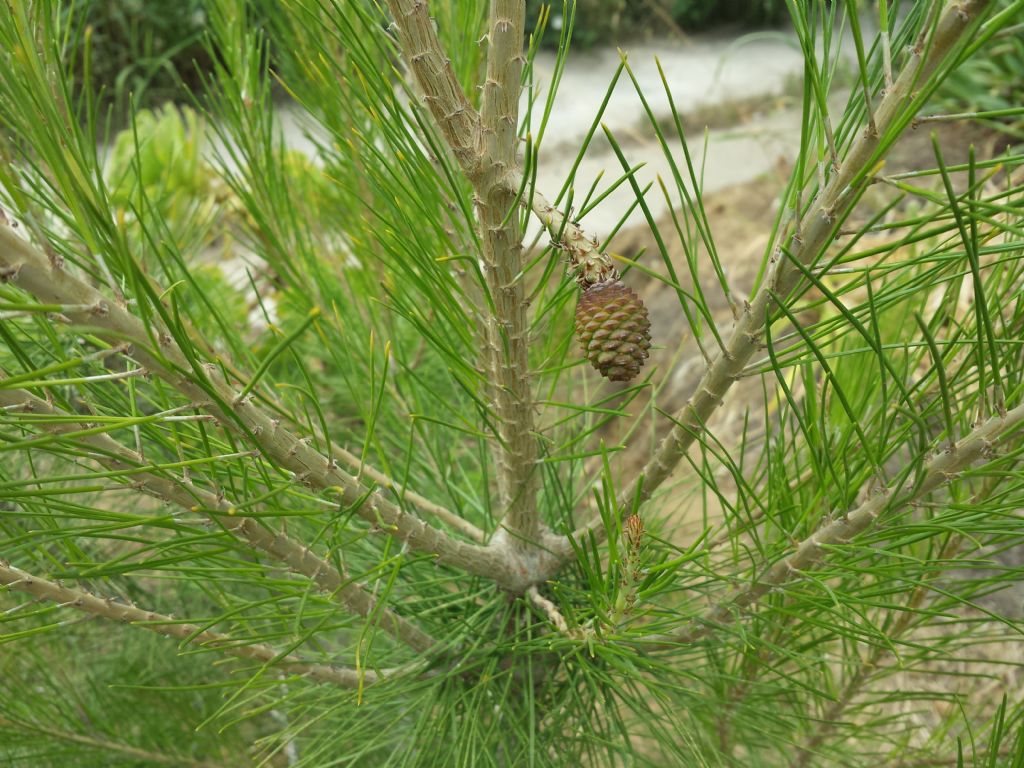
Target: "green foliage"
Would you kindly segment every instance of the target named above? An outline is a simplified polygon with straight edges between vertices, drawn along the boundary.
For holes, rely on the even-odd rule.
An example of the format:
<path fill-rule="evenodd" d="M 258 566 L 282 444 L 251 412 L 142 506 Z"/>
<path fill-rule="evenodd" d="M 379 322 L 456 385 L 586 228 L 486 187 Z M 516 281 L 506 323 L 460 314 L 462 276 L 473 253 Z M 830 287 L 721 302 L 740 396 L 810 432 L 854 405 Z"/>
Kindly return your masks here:
<path fill-rule="evenodd" d="M 196 112 L 188 107 L 178 108 L 169 104 L 157 111 L 141 110 L 133 117 L 133 124 L 115 137 L 104 168 L 105 181 L 110 191 L 110 202 L 118 209 L 123 210 L 137 205 L 143 200 L 156 206 L 162 218 L 180 219 L 185 209 L 201 201 L 201 205 L 211 209 L 219 203 L 217 183 L 219 178 L 204 156 L 204 128 Z"/>
<path fill-rule="evenodd" d="M 726 248 L 701 188 L 705 171 L 677 109 L 665 120 L 650 107 L 655 93 L 672 104 L 671 82 L 642 83 L 624 60 L 607 90 L 626 89 L 665 156 L 660 190 L 640 187 L 627 144 L 605 127 L 613 172 L 585 192 L 574 177 L 602 123 L 605 99 L 559 190 L 535 190 L 535 164 L 548 162 L 547 125 L 570 40 L 564 26 L 555 79 L 520 120 L 523 206 L 506 212 L 526 224 L 539 191 L 613 239 L 629 210 L 608 210 L 607 192 L 628 184 L 652 232 L 652 252 L 619 262 L 628 282 L 646 274 L 671 301 L 677 324 L 655 328 L 657 342 L 702 365 L 749 348 L 735 373 L 703 382 L 707 415 L 669 405 L 670 388 L 688 363 L 668 363 L 619 388 L 599 379 L 576 351 L 570 319 L 578 293 L 561 245 L 539 236 L 512 281 L 526 288 L 526 329 L 498 311 L 504 285 L 492 291 L 474 184 L 449 150 L 380 3 L 340 0 L 208 3 L 210 71 L 205 115 L 171 107 L 137 111 L 107 152 L 99 147 L 99 106 L 69 81 L 62 11 L 55 2 L 7 3 L 0 12 L 0 194 L 7 221 L 0 229 L 0 571 L 0 762 L 16 766 L 736 766 L 1015 765 L 1024 753 L 1020 615 L 990 602 L 1021 580 L 1024 531 L 1020 425 L 1024 392 L 1024 188 L 1021 151 L 955 159 L 940 141 L 907 172 L 881 162 L 951 72 L 1007 41 L 1024 2 L 1004 3 L 949 42 L 948 54 L 911 84 L 887 84 L 883 47 L 837 3 L 789 3 L 804 65 L 796 156 L 748 304 L 729 281 Z M 499 368 L 516 332 L 526 333 L 541 540 L 511 543 L 501 492 L 510 455 L 498 424 Z M 436 29 L 467 98 L 478 105 L 487 2 L 440 4 Z M 939 37 L 934 4 L 921 1 L 885 17 L 896 73 L 915 62 L 914 42 Z M 272 89 L 279 83 L 293 97 L 313 151 L 306 157 L 285 144 Z M 659 471 L 659 438 L 691 442 L 675 473 L 645 499 L 643 478 Z M 841 114 L 833 109 L 847 39 L 856 50 L 855 85 Z M 498 571 L 509 562 L 532 575 L 532 590 L 502 588 Z M 312 663 L 353 673 L 351 688 L 318 678 Z M 111 619 L 127 604 L 155 613 L 129 627 Z M 55 598 L 61 588 L 99 595 L 101 605 Z M 426 648 L 402 638 L 400 621 L 429 636 Z M 672 203 L 668 221 L 651 214 L 653 193 Z M 190 624 L 178 641 L 147 630 Z M 849 537 L 829 533 L 864 520 Z M 245 652 L 269 646 L 273 660 Z"/>
<path fill-rule="evenodd" d="M 661 4 L 667 6 L 675 19 L 688 30 L 703 28 L 708 25 L 727 23 L 739 23 L 752 25 L 775 24 L 786 18 L 786 5 L 784 1 L 776 0 L 726 0 L 718 2 L 709 2 L 705 0 L 672 0 Z"/>
<path fill-rule="evenodd" d="M 978 119 L 985 119 L 1017 140 L 1024 139 L 1024 131 L 1021 127 L 1024 113 L 1020 106 L 1024 101 L 1024 46 L 1024 27 L 1019 25 L 1006 30 L 987 46 L 983 55 L 973 58 L 950 77 L 939 93 L 936 106 L 947 111 L 982 113 Z M 997 4 L 1003 8 L 1011 8 L 1010 0 L 1002 0 Z"/>
<path fill-rule="evenodd" d="M 574 14 L 574 42 L 583 47 L 599 44 L 607 44 L 615 40 L 656 30 L 664 35 L 666 19 L 670 19 L 685 32 L 691 33 L 722 25 L 762 26 L 778 24 L 786 18 L 786 4 L 784 0 L 647 0 L 643 2 L 631 0 L 576 0 Z M 528 29 L 533 29 L 543 8 L 548 7 L 553 24 L 548 25 L 557 32 L 568 20 L 560 2 L 556 0 L 527 0 Z M 557 41 L 557 35 L 547 37 L 547 44 L 554 45 Z"/>
<path fill-rule="evenodd" d="M 87 70 L 90 88 L 102 89 L 104 102 L 114 107 L 119 122 L 129 115 L 129 98 L 135 105 L 150 105 L 181 98 L 182 87 L 195 88 L 200 84 L 202 72 L 210 65 L 210 53 L 203 41 L 207 3 L 203 0 L 72 0 L 63 7 L 68 33 L 68 61 L 76 75 L 76 86 L 84 87 Z"/>

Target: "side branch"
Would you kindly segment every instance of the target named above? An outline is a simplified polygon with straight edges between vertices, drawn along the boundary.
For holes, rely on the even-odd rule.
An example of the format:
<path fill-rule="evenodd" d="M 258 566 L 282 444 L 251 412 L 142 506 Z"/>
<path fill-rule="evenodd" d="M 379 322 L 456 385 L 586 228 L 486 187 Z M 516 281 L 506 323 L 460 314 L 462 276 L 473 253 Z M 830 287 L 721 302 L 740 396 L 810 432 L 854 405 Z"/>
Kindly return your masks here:
<path fill-rule="evenodd" d="M 888 510 L 904 507 L 920 500 L 978 460 L 992 457 L 997 445 L 1024 422 L 1024 405 L 1020 405 L 1004 414 L 989 419 L 953 446 L 944 450 L 928 462 L 914 487 L 898 497 L 891 488 L 882 488 L 861 506 L 824 525 L 797 546 L 791 554 L 766 567 L 762 575 L 730 599 L 720 602 L 703 616 L 667 633 L 649 637 L 637 642 L 647 649 L 695 642 L 721 627 L 770 592 L 801 576 L 802 572 L 813 567 L 825 557 L 829 547 L 843 545 L 873 526 L 880 515 Z"/>
<path fill-rule="evenodd" d="M 558 239 L 558 244 L 566 253 L 571 271 L 575 272 L 580 288 L 619 279 L 619 272 L 608 255 L 601 251 L 598 241 L 588 236 L 580 226 L 572 221 L 543 195 L 538 191 L 534 190 L 530 203 L 531 209 L 550 236 Z M 505 182 L 512 191 L 518 190 L 523 182 L 521 175 L 517 174 L 508 177 Z"/>
<path fill-rule="evenodd" d="M 153 348 L 150 334 L 140 320 L 56 263 L 51 264 L 44 254 L 16 234 L 9 226 L 0 225 L 0 278 L 17 284 L 42 302 L 77 307 L 65 313 L 73 327 L 85 327 L 115 343 L 131 342 L 131 357 L 163 379 L 191 401 L 197 403 L 245 439 L 252 439 L 275 464 L 292 472 L 295 479 L 317 490 L 337 492 L 341 506 L 353 507 L 360 516 L 376 528 L 408 544 L 411 549 L 435 555 L 439 563 L 457 567 L 475 575 L 487 577 L 510 589 L 524 588 L 522 568 L 516 567 L 505 552 L 459 541 L 399 508 L 385 497 L 379 488 L 371 492 L 337 465 L 257 407 L 250 397 L 238 398 L 230 383 L 220 377 L 216 365 L 192 365 L 167 331 L 154 327 L 158 346 Z"/>
<path fill-rule="evenodd" d="M 435 644 L 434 639 L 390 609 L 379 609 L 375 598 L 363 588 L 352 582 L 350 577 L 283 532 L 273 533 L 253 518 L 236 515 L 236 505 L 202 488 L 151 472 L 145 471 L 122 475 L 119 481 L 131 484 L 147 494 L 190 510 L 204 513 L 209 519 L 252 547 L 265 553 L 285 565 L 293 572 L 306 577 L 350 611 L 365 618 L 379 610 L 379 625 L 386 632 L 415 650 L 426 651 Z M 95 460 L 112 470 L 123 470 L 148 464 L 140 454 L 123 446 L 106 433 L 75 436 L 76 441 L 90 446 L 98 452 Z M 15 389 L 0 389 L 0 406 L 34 414 L 70 415 L 26 391 Z M 61 422 L 40 423 L 41 428 L 54 435 L 88 428 L 85 423 Z"/>
<path fill-rule="evenodd" d="M 807 768 L 815 757 L 818 749 L 835 729 L 844 713 L 871 678 L 883 657 L 892 651 L 894 645 L 911 626 L 923 601 L 929 590 L 923 583 L 919 583 L 891 627 L 886 632 L 887 644 L 875 644 L 867 656 L 861 660 L 834 701 L 831 702 L 818 719 L 820 725 L 798 749 L 798 758 L 793 768 Z M 936 558 L 942 561 L 952 556 L 962 543 L 963 535 L 953 535 Z"/>
<path fill-rule="evenodd" d="M 424 95 L 423 99 L 463 171 L 471 181 L 477 178 L 481 170 L 480 133 L 480 117 L 467 98 L 437 35 L 426 0 L 388 0 L 387 4 L 396 24 L 396 31 L 401 49 Z"/>
<path fill-rule="evenodd" d="M 965 31 L 987 5 L 989 0 L 968 0 L 947 5 L 937 24 L 928 49 L 914 48 L 899 78 L 881 101 L 875 114 L 875 130 L 865 129 L 854 143 L 844 160 L 825 188 L 820 191 L 806 216 L 787 237 L 786 251 L 803 265 L 811 265 L 834 238 L 838 223 L 848 214 L 858 186 L 862 184 L 879 148 L 879 136 L 898 129 L 917 86 L 939 67 Z M 621 510 L 638 499 L 642 504 L 668 478 L 686 452 L 702 433 L 709 419 L 763 340 L 765 326 L 775 296 L 787 298 L 798 284 L 801 272 L 777 251 L 771 258 L 761 287 L 745 307 L 725 347 L 706 370 L 693 395 L 673 419 L 675 424 L 659 445 L 654 455 L 617 497 L 618 506 Z M 581 543 L 591 535 L 601 541 L 607 534 L 599 518 L 594 518 L 571 535 Z M 570 558 L 574 550 L 567 540 L 558 552 L 564 560 Z"/>
<path fill-rule="evenodd" d="M 366 476 L 383 489 L 390 491 L 412 505 L 422 514 L 432 516 L 461 533 L 474 542 L 483 543 L 486 539 L 485 532 L 453 511 L 419 494 L 398 482 L 351 452 L 342 447 L 319 429 L 312 430 L 317 440 L 330 445 L 329 453 L 355 470 L 355 477 Z M 268 403 L 272 411 L 289 420 L 293 427 L 301 429 L 306 426 L 289 415 L 279 403 L 265 394 L 262 400 Z M 245 375 L 229 365 L 228 370 L 240 379 Z"/>
<path fill-rule="evenodd" d="M 239 644 L 238 640 L 227 635 L 203 629 L 194 624 L 180 622 L 171 617 L 115 601 L 110 598 L 103 599 L 83 591 L 38 577 L 0 561 L 0 585 L 29 594 L 35 598 L 122 623 L 135 625 L 166 636 L 213 648 L 227 654 L 312 678 L 317 681 L 331 683 L 345 687 L 357 687 L 374 683 L 381 679 L 371 670 L 360 671 L 304 661 L 291 654 L 283 655 L 266 644 Z"/>

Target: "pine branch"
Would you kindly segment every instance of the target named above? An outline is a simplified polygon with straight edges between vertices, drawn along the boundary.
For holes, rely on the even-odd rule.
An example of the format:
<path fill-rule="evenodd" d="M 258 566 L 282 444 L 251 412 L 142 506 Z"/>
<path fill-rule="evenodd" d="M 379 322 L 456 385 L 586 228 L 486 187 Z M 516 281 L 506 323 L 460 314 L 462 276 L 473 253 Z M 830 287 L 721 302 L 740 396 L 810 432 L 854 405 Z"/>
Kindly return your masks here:
<path fill-rule="evenodd" d="M 861 660 L 838 696 L 827 708 L 821 717 L 819 726 L 799 748 L 799 756 L 795 768 L 806 768 L 814 758 L 816 751 L 835 730 L 840 718 L 868 682 L 883 658 L 893 652 L 893 641 L 898 640 L 911 628 L 915 618 L 919 618 L 918 611 L 930 591 L 933 579 L 917 584 L 894 622 L 886 631 L 887 644 L 875 644 L 866 658 Z M 950 536 L 933 559 L 941 563 L 956 556 L 966 540 L 965 534 L 957 533 Z M 989 477 L 973 499 L 974 503 L 983 502 L 999 484 L 999 478 Z"/>
<path fill-rule="evenodd" d="M 482 543 L 486 540 L 486 533 L 454 512 L 399 483 L 358 456 L 340 446 L 320 429 L 310 426 L 311 431 L 319 441 L 330 444 L 330 455 L 346 463 L 356 471 L 356 477 L 364 475 L 370 478 L 380 487 L 393 493 L 408 502 L 420 512 L 434 517 L 460 532 L 475 542 Z M 296 428 L 306 427 L 290 413 L 278 401 L 261 392 L 260 400 L 266 403 L 277 415 L 286 420 Z M 241 380 L 245 374 L 228 361 L 223 361 L 224 367 Z M 212 356 L 212 350 L 208 345 L 201 348 Z"/>
<path fill-rule="evenodd" d="M 489 42 L 481 121 L 484 172 L 476 186 L 476 204 L 483 237 L 485 274 L 494 311 L 487 323 L 495 390 L 500 439 L 499 466 L 501 505 L 505 511 L 504 526 L 508 528 L 513 546 L 536 541 L 541 529 L 536 502 L 537 479 L 537 449 L 529 373 L 527 305 L 522 277 L 522 237 L 515 193 L 502 183 L 509 171 L 517 167 L 518 113 L 521 74 L 524 61 L 522 53 L 525 19 L 524 0 L 492 0 L 490 5 Z"/>
<path fill-rule="evenodd" d="M 909 629 L 929 589 L 927 583 L 918 583 L 904 606 L 898 609 L 900 613 L 893 625 L 886 630 L 887 644 L 874 644 L 867 658 L 861 660 L 839 694 L 827 707 L 821 717 L 816 719 L 819 727 L 798 749 L 798 758 L 793 768 L 805 768 L 815 756 L 815 751 L 835 728 L 842 714 L 869 680 L 882 657 L 892 651 L 893 643 Z M 772 667 L 769 663 L 786 645 L 787 625 L 776 625 L 770 637 L 762 637 L 763 643 L 759 649 L 748 654 L 737 676 L 737 681 L 723 698 L 726 703 L 717 717 L 720 749 L 726 754 L 733 754 L 730 732 L 736 706 L 742 701 L 761 672 Z M 963 540 L 962 535 L 953 535 L 935 558 L 941 562 L 955 554 Z"/>
<path fill-rule="evenodd" d="M 224 764 L 211 762 L 206 760 L 197 760 L 182 756 L 158 753 L 114 741 L 92 737 L 35 723 L 12 720 L 0 714 L 0 729 L 5 729 L 31 732 L 58 740 L 81 745 L 105 752 L 118 754 L 149 763 L 175 766 L 181 768 L 225 768 Z"/>
<path fill-rule="evenodd" d="M 431 21 L 427 0 L 388 0 L 388 5 L 396 21 L 399 42 L 427 105 L 467 179 L 473 185 L 483 244 L 485 273 L 491 300 L 487 328 L 489 372 L 496 402 L 500 446 L 498 450 L 499 490 L 510 545 L 518 550 L 543 534 L 536 505 L 537 455 L 532 396 L 529 379 L 527 307 L 522 279 L 522 233 L 514 207 L 518 191 L 506 184 L 506 177 L 517 169 L 518 116 L 525 10 L 523 0 L 492 0 L 490 7 L 488 56 L 481 114 L 477 114 L 464 94 Z"/>
<path fill-rule="evenodd" d="M 157 498 L 174 503 L 188 510 L 201 512 L 217 525 L 221 526 L 234 536 L 286 565 L 292 572 L 305 576 L 350 611 L 364 618 L 377 615 L 380 628 L 415 650 L 426 651 L 435 644 L 434 639 L 389 608 L 380 608 L 372 595 L 307 547 L 289 537 L 283 532 L 273 533 L 253 518 L 237 515 L 237 505 L 208 491 L 183 481 L 160 476 L 152 472 L 134 472 L 120 476 L 120 482 L 131 485 Z M 98 451 L 96 461 L 112 470 L 123 470 L 130 467 L 146 467 L 149 463 L 136 452 L 123 446 L 106 433 L 74 436 L 75 441 L 90 446 Z M 17 389 L 0 389 L 0 407 L 21 412 L 65 416 L 70 415 L 25 391 Z M 60 434 L 88 428 L 87 424 L 62 421 L 39 424 L 41 428 L 52 434 Z"/>
<path fill-rule="evenodd" d="M 0 584 L 42 600 L 121 623 L 132 624 L 166 636 L 212 648 L 235 657 L 268 665 L 322 682 L 348 687 L 359 687 L 374 683 L 384 678 L 371 670 L 356 670 L 303 661 L 293 654 L 283 655 L 266 644 L 240 644 L 234 637 L 209 630 L 202 630 L 198 625 L 181 622 L 171 617 L 115 601 L 111 598 L 103 598 L 44 579 L 0 561 Z"/>
<path fill-rule="evenodd" d="M 550 235 L 558 240 L 558 245 L 565 253 L 568 259 L 570 271 L 576 274 L 578 282 L 583 286 L 619 279 L 619 272 L 609 256 L 601 250 L 598 240 L 587 235 L 580 225 L 574 222 L 547 199 L 541 192 L 534 190 L 529 203 L 531 210 Z M 510 189 L 518 190 L 523 182 L 521 175 L 507 176 L 506 183 Z M 524 195 L 523 205 L 528 204 Z"/>
<path fill-rule="evenodd" d="M 155 340 L 141 321 L 88 284 L 70 274 L 61 262 L 52 263 L 36 248 L 18 236 L 9 226 L 0 225 L 0 280 L 14 282 L 44 303 L 89 307 L 66 312 L 73 327 L 87 328 L 115 343 L 131 342 L 130 356 L 244 438 L 255 442 L 269 459 L 293 474 L 295 480 L 318 490 L 338 493 L 342 507 L 351 507 L 375 528 L 408 544 L 411 549 L 435 555 L 439 563 L 492 579 L 504 588 L 519 592 L 535 579 L 533 569 L 513 560 L 507 547 L 485 547 L 456 540 L 405 511 L 384 497 L 380 489 L 368 490 L 330 460 L 257 407 L 251 397 L 239 399 L 227 380 L 215 381 L 216 365 L 192 364 L 167 332 L 157 328 Z"/>
<path fill-rule="evenodd" d="M 820 191 L 809 211 L 788 235 L 787 250 L 792 259 L 810 266 L 836 236 L 836 222 L 842 220 L 849 211 L 857 189 L 866 182 L 867 174 L 878 159 L 879 136 L 904 130 L 907 124 L 900 123 L 919 83 L 925 82 L 942 63 L 961 37 L 988 4 L 989 0 L 970 0 L 948 5 L 939 19 L 927 50 L 920 44 L 910 51 L 909 60 L 891 89 L 884 96 L 874 114 L 875 130 L 865 129 L 856 141 L 826 187 Z M 745 302 L 743 311 L 726 345 L 709 366 L 688 402 L 673 418 L 675 424 L 659 445 L 654 455 L 622 491 L 617 500 L 620 511 L 638 500 L 643 503 L 669 477 L 682 457 L 704 430 L 709 419 L 763 340 L 765 325 L 776 297 L 787 299 L 799 281 L 802 272 L 777 251 L 771 258 L 762 285 L 750 301 Z M 601 541 L 608 535 L 599 518 L 593 518 L 571 535 L 581 543 L 591 536 Z M 559 556 L 569 559 L 574 550 L 568 541 L 560 547 Z"/>
<path fill-rule="evenodd" d="M 423 93 L 423 99 L 467 178 L 475 185 L 483 171 L 483 155 L 480 148 L 481 138 L 481 118 L 467 98 L 437 35 L 426 0 L 386 0 L 394 20 L 401 50 Z"/>
<path fill-rule="evenodd" d="M 356 477 L 364 475 L 370 478 L 380 487 L 393 493 L 408 502 L 420 512 L 434 517 L 460 532 L 475 542 L 482 543 L 486 540 L 486 533 L 454 512 L 399 483 L 358 456 L 340 446 L 320 429 L 309 427 L 317 440 L 330 445 L 330 455 L 342 461 L 356 470 Z M 277 414 L 297 428 L 305 426 L 292 415 L 278 402 L 264 393 L 261 397 Z M 224 366 L 241 380 L 245 375 L 226 360 Z"/>
<path fill-rule="evenodd" d="M 944 450 L 928 462 L 912 490 L 897 497 L 895 489 L 884 487 L 872 492 L 871 498 L 859 507 L 824 525 L 797 546 L 791 554 L 771 564 L 766 564 L 762 575 L 732 598 L 719 602 L 703 616 L 664 634 L 650 636 L 639 641 L 647 649 L 695 642 L 724 626 L 737 615 L 745 611 L 767 594 L 800 577 L 802 572 L 812 568 L 826 556 L 830 547 L 844 545 L 873 526 L 882 513 L 910 505 L 920 500 L 978 460 L 992 458 L 997 445 L 1024 422 L 1024 405 L 1020 405 L 1004 414 L 992 417 L 955 444 Z"/>

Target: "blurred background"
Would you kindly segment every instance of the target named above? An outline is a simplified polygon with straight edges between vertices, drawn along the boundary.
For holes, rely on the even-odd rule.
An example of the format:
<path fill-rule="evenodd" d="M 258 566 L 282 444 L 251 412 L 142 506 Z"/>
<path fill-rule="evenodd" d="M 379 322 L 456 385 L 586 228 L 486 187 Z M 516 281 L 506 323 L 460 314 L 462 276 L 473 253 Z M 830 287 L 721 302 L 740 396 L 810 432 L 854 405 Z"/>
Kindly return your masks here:
<path fill-rule="evenodd" d="M 205 0 L 69 0 L 65 10 L 70 49 L 77 52 L 76 72 L 81 73 L 84 54 L 89 50 L 92 84 L 105 103 L 114 108 L 117 123 L 125 122 L 130 97 L 137 106 L 152 106 L 185 99 L 187 91 L 202 91 L 203 73 L 210 65 L 210 54 L 202 42 L 206 21 Z M 788 16 L 784 0 L 578 0 L 573 40 L 578 47 L 591 47 L 666 36 L 680 40 L 694 33 L 710 30 L 746 31 L 781 25 Z M 545 3 L 540 0 L 527 0 L 528 29 L 533 29 L 544 4 L 552 5 L 550 31 L 545 37 L 546 45 L 556 45 L 562 20 L 561 3 Z"/>

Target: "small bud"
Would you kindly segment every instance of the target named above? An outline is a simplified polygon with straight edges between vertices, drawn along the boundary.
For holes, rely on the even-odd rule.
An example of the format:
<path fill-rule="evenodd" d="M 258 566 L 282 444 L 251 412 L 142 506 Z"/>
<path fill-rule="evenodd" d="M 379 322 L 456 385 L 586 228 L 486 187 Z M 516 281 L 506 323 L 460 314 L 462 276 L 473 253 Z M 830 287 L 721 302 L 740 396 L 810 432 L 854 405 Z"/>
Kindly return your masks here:
<path fill-rule="evenodd" d="M 631 514 L 624 522 L 624 531 L 629 547 L 630 552 L 634 553 L 639 550 L 644 531 L 642 519 L 636 514 Z"/>

